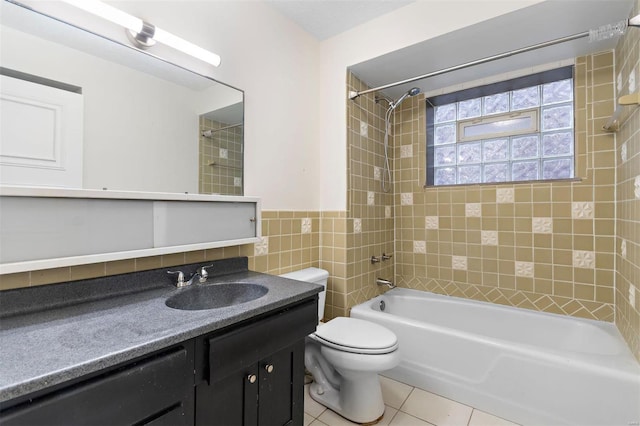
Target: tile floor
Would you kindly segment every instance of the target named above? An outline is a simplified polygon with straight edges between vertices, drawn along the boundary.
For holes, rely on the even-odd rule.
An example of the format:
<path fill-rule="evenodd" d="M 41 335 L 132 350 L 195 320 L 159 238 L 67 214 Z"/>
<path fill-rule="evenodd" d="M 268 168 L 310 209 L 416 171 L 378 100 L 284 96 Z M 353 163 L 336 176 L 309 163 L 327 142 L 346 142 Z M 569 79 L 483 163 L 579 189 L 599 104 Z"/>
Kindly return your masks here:
<path fill-rule="evenodd" d="M 516 424 L 471 407 L 409 385 L 384 377 L 380 376 L 383 396 L 386 406 L 384 418 L 377 424 L 395 426 L 517 426 Z M 309 397 L 308 385 L 305 386 L 304 426 L 346 426 L 354 424 L 332 412 Z"/>

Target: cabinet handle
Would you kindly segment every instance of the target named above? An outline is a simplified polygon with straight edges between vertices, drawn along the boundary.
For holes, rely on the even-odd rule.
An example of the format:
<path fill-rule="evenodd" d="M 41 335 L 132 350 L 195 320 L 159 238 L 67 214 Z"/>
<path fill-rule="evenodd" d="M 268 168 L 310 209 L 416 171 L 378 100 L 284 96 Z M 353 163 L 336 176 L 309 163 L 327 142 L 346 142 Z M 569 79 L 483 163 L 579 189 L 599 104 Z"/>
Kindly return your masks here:
<path fill-rule="evenodd" d="M 254 217 L 253 217 L 248 220 L 253 223 L 254 223 L 258 220 Z"/>
<path fill-rule="evenodd" d="M 264 366 L 265 370 L 269 373 L 272 373 L 274 369 L 274 366 L 272 364 L 268 364 Z"/>
<path fill-rule="evenodd" d="M 255 374 L 250 374 L 249 376 L 248 374 L 247 380 L 252 384 L 256 382 L 257 378 Z"/>

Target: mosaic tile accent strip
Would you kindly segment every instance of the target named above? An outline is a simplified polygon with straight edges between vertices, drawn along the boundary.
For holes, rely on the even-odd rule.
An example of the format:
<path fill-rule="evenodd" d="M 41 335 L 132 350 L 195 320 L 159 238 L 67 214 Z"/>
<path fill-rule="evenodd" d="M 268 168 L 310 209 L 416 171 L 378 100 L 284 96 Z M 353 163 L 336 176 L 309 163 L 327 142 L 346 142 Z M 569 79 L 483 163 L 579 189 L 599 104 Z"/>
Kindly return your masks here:
<path fill-rule="evenodd" d="M 359 218 L 354 218 L 353 221 L 353 232 L 356 233 L 362 233 L 362 220 Z"/>
<path fill-rule="evenodd" d="M 312 232 L 312 222 L 311 218 L 305 218 L 301 219 L 301 231 L 303 234 L 307 234 Z"/>
<path fill-rule="evenodd" d="M 452 268 L 458 270 L 467 270 L 467 257 L 465 256 L 452 256 Z"/>
<path fill-rule="evenodd" d="M 416 253 L 422 254 L 426 254 L 426 241 L 414 241 L 413 244 L 413 252 Z"/>
<path fill-rule="evenodd" d="M 592 219 L 594 216 L 594 206 L 593 202 L 572 202 L 572 217 L 575 219 Z"/>
<path fill-rule="evenodd" d="M 573 250 L 573 266 L 578 268 L 582 268 L 595 269 L 595 254 L 593 251 Z"/>
<path fill-rule="evenodd" d="M 260 241 L 256 243 L 254 243 L 254 256 L 260 256 L 267 255 L 269 252 L 269 237 L 263 236 L 264 237 L 260 237 Z"/>
<path fill-rule="evenodd" d="M 512 188 L 497 188 L 496 191 L 496 202 L 499 203 L 513 203 L 514 201 L 514 189 Z"/>
<path fill-rule="evenodd" d="M 515 264 L 515 275 L 518 276 L 525 277 L 529 277 L 533 278 L 534 276 L 534 263 L 532 262 L 526 262 L 516 261 Z"/>
<path fill-rule="evenodd" d="M 533 217 L 532 220 L 532 232 L 542 234 L 551 234 L 553 230 L 553 219 L 550 217 Z"/>
<path fill-rule="evenodd" d="M 413 193 L 401 193 L 401 205 L 413 205 Z"/>
<path fill-rule="evenodd" d="M 466 298 L 509 306 L 538 311 L 575 316 L 583 318 L 612 322 L 614 318 L 614 303 L 604 303 L 578 300 L 572 298 L 525 291 L 500 288 L 492 286 L 487 286 L 418 277 L 407 278 L 401 276 L 396 283 L 399 287 L 410 288 L 449 296 Z"/>
<path fill-rule="evenodd" d="M 498 244 L 498 232 L 496 231 L 481 231 L 481 244 L 484 245 L 490 245 L 497 246 Z"/>
<path fill-rule="evenodd" d="M 482 213 L 482 207 L 480 203 L 466 203 L 465 208 L 465 213 L 467 217 L 481 217 Z"/>

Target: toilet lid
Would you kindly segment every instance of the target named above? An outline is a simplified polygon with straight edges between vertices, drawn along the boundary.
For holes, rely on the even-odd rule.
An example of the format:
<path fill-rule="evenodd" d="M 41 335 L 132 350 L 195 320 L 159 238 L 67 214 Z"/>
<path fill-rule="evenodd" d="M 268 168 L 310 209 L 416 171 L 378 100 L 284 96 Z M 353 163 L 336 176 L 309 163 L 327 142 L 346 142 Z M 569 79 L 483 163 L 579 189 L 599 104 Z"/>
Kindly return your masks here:
<path fill-rule="evenodd" d="M 390 330 L 378 324 L 354 318 L 341 317 L 337 317 L 326 323 L 318 326 L 315 336 L 328 346 L 348 352 L 356 353 L 379 354 L 393 352 L 398 346 L 397 336 Z"/>

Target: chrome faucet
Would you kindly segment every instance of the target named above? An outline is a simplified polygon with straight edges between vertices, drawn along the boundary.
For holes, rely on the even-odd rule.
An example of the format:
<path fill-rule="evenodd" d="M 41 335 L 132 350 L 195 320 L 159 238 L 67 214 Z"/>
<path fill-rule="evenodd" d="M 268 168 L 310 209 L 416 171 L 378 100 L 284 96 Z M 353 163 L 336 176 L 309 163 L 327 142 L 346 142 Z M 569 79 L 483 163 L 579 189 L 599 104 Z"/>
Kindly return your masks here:
<path fill-rule="evenodd" d="M 388 280 L 380 278 L 377 278 L 376 280 L 376 284 L 380 286 L 381 285 L 385 285 L 392 289 L 396 287 L 396 285 L 392 282 Z"/>
<path fill-rule="evenodd" d="M 191 285 L 197 276 L 200 284 L 206 282 L 209 275 L 206 269 L 211 267 L 214 265 L 207 265 L 205 266 L 200 266 L 195 273 L 192 274 L 188 281 L 185 282 L 184 277 L 184 273 L 181 271 L 167 271 L 168 274 L 177 274 L 178 276 L 176 284 L 175 286 L 179 288 Z"/>

